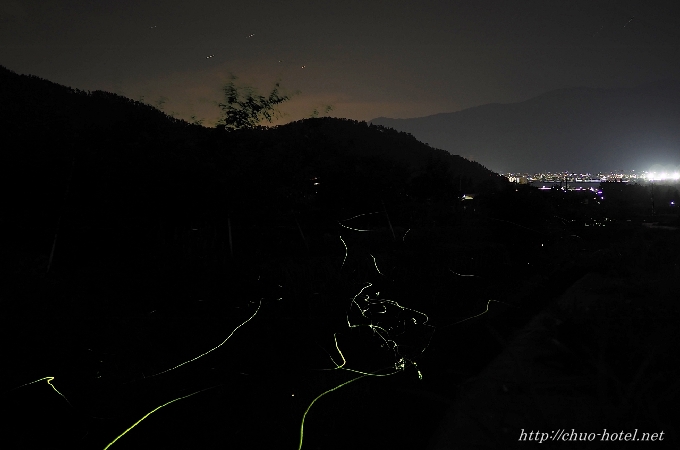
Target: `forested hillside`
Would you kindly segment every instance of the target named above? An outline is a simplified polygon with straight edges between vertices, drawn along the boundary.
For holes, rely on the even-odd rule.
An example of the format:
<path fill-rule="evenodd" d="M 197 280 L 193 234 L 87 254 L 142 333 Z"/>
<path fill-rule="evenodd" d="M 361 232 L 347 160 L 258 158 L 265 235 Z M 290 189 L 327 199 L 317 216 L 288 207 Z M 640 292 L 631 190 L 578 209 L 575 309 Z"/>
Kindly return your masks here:
<path fill-rule="evenodd" d="M 336 228 L 339 221 L 355 215 L 380 210 L 390 214 L 395 226 L 406 229 L 432 220 L 432 211 L 447 210 L 440 220 L 449 220 L 461 194 L 499 189 L 506 181 L 478 164 L 426 146 L 407 134 L 361 122 L 329 118 L 309 119 L 273 128 L 259 128 L 228 132 L 223 129 L 210 129 L 177 120 L 146 104 L 102 91 L 86 92 L 0 68 L 0 120 L 3 124 L 3 182 L 7 195 L 2 222 L 4 269 L 29 278 L 50 273 L 68 285 L 81 282 L 95 290 L 116 278 L 116 289 L 156 289 L 156 298 L 195 288 L 203 295 L 222 291 L 217 286 L 234 263 L 241 268 L 270 257 L 294 256 L 298 252 L 325 251 L 309 242 Z M 34 296 L 34 283 L 28 290 L 20 282 L 8 298 Z M 42 295 L 59 295 L 52 290 Z"/>

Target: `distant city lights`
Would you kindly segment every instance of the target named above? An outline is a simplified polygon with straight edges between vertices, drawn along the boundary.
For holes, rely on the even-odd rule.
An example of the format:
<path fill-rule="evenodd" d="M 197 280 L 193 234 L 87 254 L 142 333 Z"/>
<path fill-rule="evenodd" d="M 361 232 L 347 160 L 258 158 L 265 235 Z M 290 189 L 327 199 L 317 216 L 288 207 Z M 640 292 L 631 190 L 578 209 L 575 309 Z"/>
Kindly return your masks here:
<path fill-rule="evenodd" d="M 658 164 L 654 164 L 644 175 L 645 180 L 650 181 L 676 181 L 680 180 L 680 166 L 676 166 L 670 165 L 666 166 Z"/>
<path fill-rule="evenodd" d="M 649 172 L 644 175 L 645 179 L 649 181 L 660 181 L 671 180 L 676 181 L 680 180 L 680 172 L 672 172 L 674 173 L 664 172 L 659 173 L 655 172 Z"/>
<path fill-rule="evenodd" d="M 669 165 L 667 166 L 656 164 L 647 171 L 628 171 L 620 170 L 613 172 L 605 173 L 601 172 L 596 174 L 571 172 L 567 171 L 563 172 L 545 172 L 532 174 L 526 173 L 508 173 L 504 174 L 510 182 L 521 184 L 528 184 L 539 187 L 543 186 L 544 189 L 549 189 L 557 184 L 565 189 L 574 190 L 584 189 L 590 183 L 612 182 L 635 183 L 640 183 L 644 184 L 652 182 L 661 181 L 672 183 L 680 183 L 680 166 Z"/>

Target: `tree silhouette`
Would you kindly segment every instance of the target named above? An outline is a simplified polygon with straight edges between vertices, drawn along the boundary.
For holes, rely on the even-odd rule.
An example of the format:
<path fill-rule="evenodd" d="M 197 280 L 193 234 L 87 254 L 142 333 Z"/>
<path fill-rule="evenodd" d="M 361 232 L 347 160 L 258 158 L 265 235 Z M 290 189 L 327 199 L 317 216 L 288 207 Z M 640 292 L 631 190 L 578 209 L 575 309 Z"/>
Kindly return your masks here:
<path fill-rule="evenodd" d="M 316 118 L 321 116 L 319 115 L 325 115 L 329 113 L 329 112 L 333 110 L 333 106 L 331 105 L 327 105 L 323 108 L 323 112 L 319 112 L 319 108 L 314 108 L 314 109 L 310 116 L 311 117 Z"/>
<path fill-rule="evenodd" d="M 266 120 L 270 123 L 281 115 L 276 106 L 290 99 L 290 95 L 282 95 L 280 92 L 280 82 L 275 83 L 273 90 L 267 96 L 259 95 L 254 88 L 248 86 L 242 87 L 238 87 L 235 83 L 237 77 L 232 74 L 229 79 L 229 81 L 223 88 L 225 103 L 219 103 L 218 106 L 222 109 L 223 115 L 217 126 L 223 127 L 227 130 L 234 130 L 248 128 L 255 128 L 262 122 Z"/>

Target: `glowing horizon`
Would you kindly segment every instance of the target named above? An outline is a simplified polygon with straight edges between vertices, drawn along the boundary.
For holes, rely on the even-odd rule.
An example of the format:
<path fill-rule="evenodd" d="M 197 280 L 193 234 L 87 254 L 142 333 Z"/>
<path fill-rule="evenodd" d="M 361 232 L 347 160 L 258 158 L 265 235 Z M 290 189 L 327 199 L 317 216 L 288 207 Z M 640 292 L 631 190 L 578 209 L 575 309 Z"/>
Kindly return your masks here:
<path fill-rule="evenodd" d="M 644 174 L 644 178 L 649 181 L 660 181 L 671 180 L 676 181 L 680 180 L 680 166 L 663 166 L 658 164 L 653 166 Z"/>

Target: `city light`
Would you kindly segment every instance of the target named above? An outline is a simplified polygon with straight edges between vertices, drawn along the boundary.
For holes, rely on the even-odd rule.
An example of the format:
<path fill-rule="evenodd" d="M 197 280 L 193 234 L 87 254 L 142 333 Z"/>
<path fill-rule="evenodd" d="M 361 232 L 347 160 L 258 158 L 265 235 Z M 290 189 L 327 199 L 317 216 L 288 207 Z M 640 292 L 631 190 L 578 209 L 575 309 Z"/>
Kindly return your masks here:
<path fill-rule="evenodd" d="M 675 172 L 671 173 L 667 172 L 663 172 L 659 173 L 655 172 L 648 172 L 644 177 L 649 181 L 660 181 L 671 180 L 676 181 L 680 180 L 680 172 Z"/>
<path fill-rule="evenodd" d="M 648 171 L 620 170 L 609 172 L 589 173 L 567 172 L 518 173 L 509 173 L 503 174 L 511 182 L 519 184 L 529 184 L 544 190 L 548 190 L 557 185 L 564 190 L 596 190 L 590 184 L 606 182 L 637 183 L 643 184 L 658 181 L 663 181 L 671 183 L 680 183 L 680 166 L 655 164 Z"/>
<path fill-rule="evenodd" d="M 676 181 L 680 180 L 680 166 L 670 165 L 666 166 L 658 164 L 655 164 L 645 173 L 644 178 L 648 181 Z"/>

